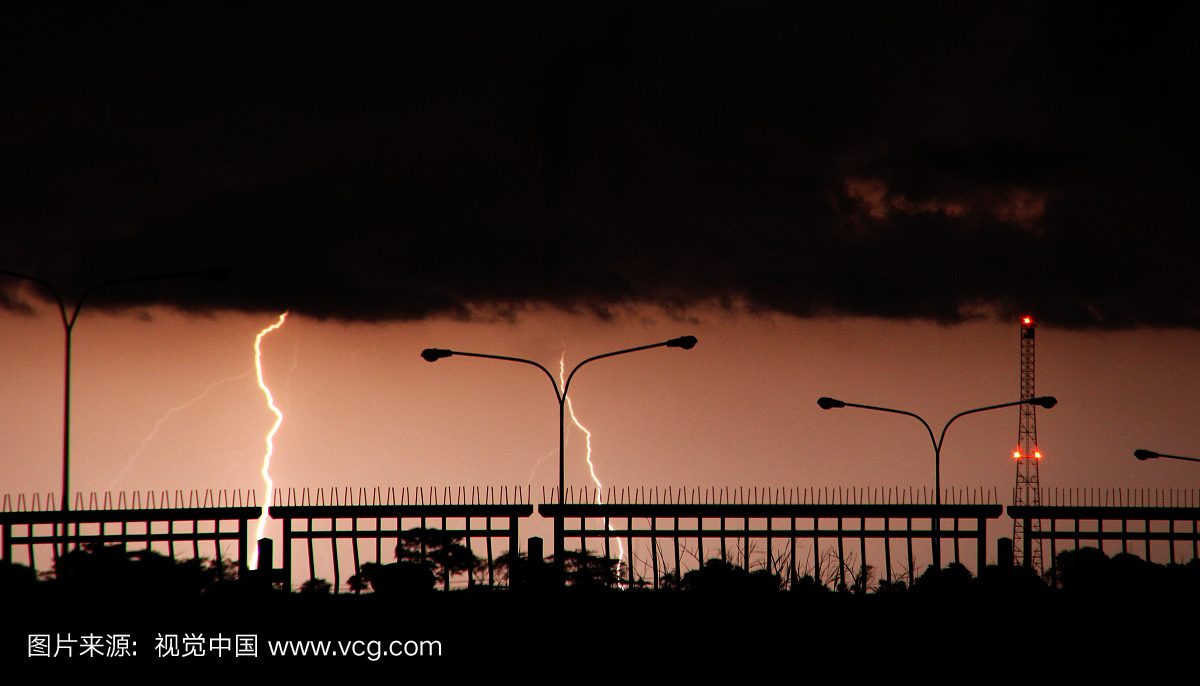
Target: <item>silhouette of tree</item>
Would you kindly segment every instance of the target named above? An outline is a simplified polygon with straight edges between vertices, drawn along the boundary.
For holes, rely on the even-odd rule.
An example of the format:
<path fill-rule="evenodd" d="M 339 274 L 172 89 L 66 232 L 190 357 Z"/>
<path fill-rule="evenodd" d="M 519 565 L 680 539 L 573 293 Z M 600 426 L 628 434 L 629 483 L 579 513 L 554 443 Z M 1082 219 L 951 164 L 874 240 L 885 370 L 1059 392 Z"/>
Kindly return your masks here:
<path fill-rule="evenodd" d="M 680 583 L 682 589 L 698 591 L 718 591 L 741 590 L 750 585 L 749 574 L 744 568 L 734 565 L 727 560 L 719 558 L 713 558 L 705 561 L 704 565 L 699 568 L 686 573 Z"/>
<path fill-rule="evenodd" d="M 689 591 L 714 592 L 777 591 L 782 588 L 782 577 L 768 569 L 758 569 L 751 572 L 724 559 L 713 558 L 706 561 L 701 568 L 687 572 L 679 583 L 681 589 Z"/>
<path fill-rule="evenodd" d="M 544 559 L 530 560 L 525 552 L 517 552 L 514 556 L 513 551 L 509 551 L 495 558 L 493 565 L 500 579 L 511 588 L 534 589 L 545 589 L 553 586 L 553 568 L 551 563 Z"/>
<path fill-rule="evenodd" d="M 564 580 L 567 585 L 582 589 L 614 588 L 619 581 L 618 573 L 619 560 L 601 556 L 585 551 L 567 551 L 563 554 Z"/>
<path fill-rule="evenodd" d="M 397 561 L 428 566 L 436 580 L 447 586 L 450 578 L 457 574 L 470 574 L 481 567 L 480 560 L 463 541 L 463 537 L 453 537 L 438 529 L 414 528 L 400 534 L 396 554 Z"/>
<path fill-rule="evenodd" d="M 848 590 L 853 593 L 860 594 L 866 594 L 871 590 L 875 575 L 875 567 L 864 563 L 859 566 L 857 572 L 852 569 L 848 570 L 850 574 L 852 582 Z"/>
<path fill-rule="evenodd" d="M 952 562 L 943 569 L 931 566 L 919 577 L 914 581 L 913 588 L 916 592 L 945 594 L 965 594 L 971 592 L 974 588 L 974 578 L 970 570 L 958 562 Z"/>
<path fill-rule="evenodd" d="M 1083 547 L 1077 549 L 1060 551 L 1056 556 L 1055 563 L 1058 585 L 1064 590 L 1075 593 L 1094 593 L 1111 587 L 1113 571 L 1110 558 L 1100 550 L 1094 547 Z M 1133 571 L 1132 560 L 1125 560 L 1122 566 Z M 1135 556 L 1127 556 L 1139 562 L 1144 562 Z"/>
<path fill-rule="evenodd" d="M 789 586 L 789 590 L 796 593 L 807 594 L 823 594 L 830 593 L 831 589 L 819 580 L 811 575 L 806 574 L 795 579 Z"/>
<path fill-rule="evenodd" d="M 357 595 L 361 594 L 362 590 L 367 590 L 370 586 L 368 581 L 363 576 L 360 568 L 360 573 L 352 576 L 347 581 L 347 587 Z M 374 563 L 366 563 L 370 565 Z"/>
<path fill-rule="evenodd" d="M 1109 560 L 1107 567 L 1107 587 L 1118 589 L 1126 593 L 1151 592 L 1163 592 L 1174 593 L 1184 590 L 1187 584 L 1186 575 L 1178 573 L 1184 568 L 1180 565 L 1163 565 L 1149 562 L 1131 553 L 1118 553 Z"/>
<path fill-rule="evenodd" d="M 212 593 L 236 578 L 236 568 L 225 559 L 213 560 L 202 558 L 176 560 L 149 549 L 127 552 L 122 545 L 106 546 L 98 544 L 87 544 L 60 556 L 55 564 L 53 583 L 65 590 L 126 595 L 166 595 Z"/>
<path fill-rule="evenodd" d="M 1110 558 L 1102 551 L 1092 546 L 1059 552 L 1055 559 L 1058 584 L 1064 592 L 1075 594 L 1143 594 L 1148 593 L 1171 594 L 1187 594 L 1200 580 L 1200 564 L 1194 560 L 1187 565 L 1165 565 L 1149 562 L 1131 553 L 1118 553 Z"/>
<path fill-rule="evenodd" d="M 327 580 L 319 578 L 311 578 L 302 584 L 299 592 L 302 594 L 308 594 L 312 595 L 321 594 L 331 594 L 332 590 L 332 586 Z"/>
<path fill-rule="evenodd" d="M 889 582 L 885 579 L 879 581 L 875 589 L 876 594 L 885 594 L 902 593 L 909 589 L 905 581 L 901 579 L 895 579 Z"/>

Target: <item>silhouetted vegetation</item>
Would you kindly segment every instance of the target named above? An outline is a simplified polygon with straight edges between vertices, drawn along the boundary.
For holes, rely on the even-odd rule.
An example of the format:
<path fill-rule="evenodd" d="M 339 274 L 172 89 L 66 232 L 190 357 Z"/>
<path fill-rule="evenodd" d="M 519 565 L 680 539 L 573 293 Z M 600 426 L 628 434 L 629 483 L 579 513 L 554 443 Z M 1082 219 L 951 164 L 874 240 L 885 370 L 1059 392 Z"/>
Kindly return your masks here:
<path fill-rule="evenodd" d="M 965 566 L 958 562 L 951 562 L 947 567 L 940 569 L 931 565 L 913 582 L 913 590 L 922 593 L 957 594 L 964 594 L 975 590 L 975 577 Z"/>
<path fill-rule="evenodd" d="M 708 592 L 761 592 L 778 591 L 783 587 L 782 579 L 776 574 L 766 569 L 759 569 L 751 571 L 720 558 L 711 558 L 701 568 L 686 572 L 678 583 L 678 589 L 685 591 Z"/>
<path fill-rule="evenodd" d="M 480 567 L 481 561 L 463 541 L 463 537 L 453 537 L 438 529 L 414 528 L 402 533 L 396 551 L 397 563 L 407 563 L 425 566 L 430 570 L 437 581 L 446 584 L 451 576 L 458 574 L 472 574 Z"/>
<path fill-rule="evenodd" d="M 437 582 L 447 587 L 451 577 L 461 574 L 472 574 L 481 569 L 482 562 L 463 541 L 463 537 L 453 537 L 438 529 L 414 528 L 400 534 L 399 541 L 395 552 L 396 562 L 391 564 L 367 563 L 361 564 L 359 573 L 347 579 L 347 586 L 357 594 L 369 587 L 377 593 L 392 594 L 426 592 L 432 590 Z"/>
<path fill-rule="evenodd" d="M 236 567 L 227 560 L 212 560 L 205 558 L 177 560 L 151 550 L 127 551 L 121 546 L 106 546 L 94 544 L 86 544 L 59 557 L 49 583 L 63 590 L 74 592 L 126 595 L 196 595 L 215 592 L 237 580 Z"/>
<path fill-rule="evenodd" d="M 1200 597 L 1200 558 L 1184 564 L 1158 564 L 1126 552 L 1110 556 L 1093 546 L 1059 551 L 1042 577 L 1022 567 L 989 565 L 977 577 L 962 563 L 952 562 L 942 569 L 927 567 L 910 583 L 907 571 L 890 581 L 877 579 L 878 573 L 870 564 L 853 567 L 822 566 L 823 579 L 807 573 L 794 577 L 764 568 L 748 570 L 727 559 L 713 558 L 679 576 L 676 571 L 659 571 L 658 589 L 686 593 L 766 593 L 785 590 L 794 596 L 874 595 L 922 597 L 981 597 L 1002 598 L 1052 594 L 1068 597 L 1143 594 L 1177 597 Z M 262 584 L 237 584 L 236 566 L 228 561 L 200 558 L 177 560 L 149 549 L 128 551 L 119 546 L 86 544 L 59 557 L 52 572 L 41 572 L 13 562 L 0 562 L 0 587 L 10 596 L 25 589 L 81 595 L 124 597 L 192 596 L 253 593 Z M 367 562 L 345 583 L 356 594 L 368 589 L 383 595 L 426 594 L 439 587 L 446 588 L 451 577 L 481 573 L 484 565 L 461 539 L 435 529 L 414 529 L 403 533 L 396 549 L 397 562 L 386 564 Z M 635 571 L 633 583 L 619 560 L 578 549 L 564 554 L 562 579 L 556 578 L 553 557 L 531 561 L 524 552 L 506 553 L 496 558 L 492 567 L 499 584 L 520 592 L 566 588 L 579 590 L 650 589 L 654 585 Z M 334 590 L 328 580 L 312 577 L 297 589 L 304 595 L 327 595 Z"/>
<path fill-rule="evenodd" d="M 319 578 L 311 578 L 302 584 L 299 592 L 303 594 L 331 594 L 332 590 L 332 585 L 327 580 Z"/>
<path fill-rule="evenodd" d="M 613 588 L 617 586 L 619 579 L 619 560 L 590 553 L 586 551 L 568 551 L 563 554 L 563 569 L 564 581 L 567 586 L 580 589 L 590 589 Z M 553 555 L 549 558 L 553 563 Z"/>
<path fill-rule="evenodd" d="M 525 589 L 547 589 L 553 587 L 553 567 L 549 560 L 543 559 L 530 559 L 526 553 L 509 551 L 494 559 L 494 568 L 502 582 L 510 588 Z"/>
<path fill-rule="evenodd" d="M 1131 553 L 1119 553 L 1110 557 L 1095 547 L 1085 547 L 1077 549 L 1061 551 L 1056 556 L 1054 569 L 1049 572 L 1050 579 L 1064 592 L 1076 595 L 1111 594 L 1141 594 L 1148 593 L 1177 595 L 1195 595 L 1200 593 L 1200 559 L 1194 559 L 1186 564 L 1171 563 L 1166 565 L 1149 562 Z"/>
<path fill-rule="evenodd" d="M 831 589 L 819 580 L 810 575 L 803 575 L 792 581 L 788 586 L 788 590 L 794 593 L 801 594 L 826 594 L 831 592 Z"/>
<path fill-rule="evenodd" d="M 851 584 L 846 588 L 839 588 L 840 591 L 861 594 L 865 594 L 872 590 L 875 576 L 875 569 L 873 565 L 862 564 L 857 569 L 851 568 L 848 570 L 851 580 Z"/>

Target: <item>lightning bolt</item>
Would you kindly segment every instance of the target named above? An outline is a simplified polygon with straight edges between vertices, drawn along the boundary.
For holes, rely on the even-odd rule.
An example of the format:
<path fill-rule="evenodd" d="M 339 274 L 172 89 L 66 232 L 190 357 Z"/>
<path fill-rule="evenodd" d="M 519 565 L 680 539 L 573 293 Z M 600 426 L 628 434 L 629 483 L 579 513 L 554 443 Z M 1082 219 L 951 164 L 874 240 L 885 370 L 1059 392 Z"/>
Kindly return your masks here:
<path fill-rule="evenodd" d="M 283 414 L 275 405 L 271 391 L 264 382 L 261 358 L 261 341 L 269 333 L 281 327 L 284 323 L 289 312 L 280 315 L 278 322 L 260 331 L 255 339 L 255 363 L 257 374 L 257 381 L 267 400 L 268 406 L 277 418 L 266 437 L 266 451 L 261 472 L 265 483 L 266 492 L 262 513 L 258 521 L 258 526 L 255 540 L 262 539 L 268 517 L 268 508 L 272 506 L 273 490 L 273 482 L 269 474 L 270 461 L 274 450 L 273 439 L 283 420 Z M 252 557 L 251 568 L 258 569 L 259 559 L 256 545 Z"/>
<path fill-rule="evenodd" d="M 595 472 L 595 466 L 592 460 L 591 432 L 581 424 L 574 412 L 569 396 L 566 400 L 567 409 L 573 422 L 586 435 L 586 459 L 591 477 L 597 487 L 596 494 L 597 504 L 603 504 L 603 486 Z M 617 538 L 619 552 L 618 561 L 618 579 L 621 579 L 621 567 L 624 563 L 625 553 L 622 540 Z M 560 372 L 559 383 L 561 389 L 565 383 L 565 343 L 560 358 Z M 610 523 L 608 527 L 609 531 L 615 531 Z"/>
<path fill-rule="evenodd" d="M 532 468 L 526 483 L 532 483 L 534 479 L 534 476 L 537 470 L 542 464 L 546 460 L 554 455 L 555 451 L 552 450 L 539 457 Z"/>
<path fill-rule="evenodd" d="M 165 414 L 154 426 L 151 431 L 142 442 L 140 446 L 130 459 L 122 472 L 115 477 L 110 484 L 110 488 L 114 488 L 132 467 L 167 420 L 176 413 L 187 409 L 196 403 L 204 399 L 212 390 L 221 385 L 236 380 L 242 379 L 251 374 L 253 370 L 248 370 L 242 374 L 221 379 L 212 383 L 200 394 L 182 405 L 170 408 Z"/>

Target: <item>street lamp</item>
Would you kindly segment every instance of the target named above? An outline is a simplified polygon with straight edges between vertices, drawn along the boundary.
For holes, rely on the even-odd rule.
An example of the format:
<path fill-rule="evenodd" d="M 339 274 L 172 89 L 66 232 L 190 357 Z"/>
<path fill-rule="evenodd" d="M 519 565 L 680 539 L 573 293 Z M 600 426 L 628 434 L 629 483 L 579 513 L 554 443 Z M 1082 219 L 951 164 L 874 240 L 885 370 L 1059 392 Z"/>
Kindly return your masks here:
<path fill-rule="evenodd" d="M 851 407 L 900 414 L 915 418 L 922 423 L 927 430 L 935 451 L 935 505 L 941 506 L 940 475 L 940 452 L 948 427 L 956 420 L 965 415 L 1024 404 L 1030 404 L 1049 409 L 1057 405 L 1057 400 L 1051 396 L 1040 397 L 968 410 L 953 416 L 946 424 L 942 430 L 940 438 L 936 439 L 930 426 L 923 418 L 914 413 L 895 409 L 850 403 L 827 397 L 818 398 L 817 404 L 824 410 Z M 939 536 L 934 547 L 934 563 L 940 569 L 940 554 L 941 540 Z M 934 518 L 934 527 L 935 535 L 940 529 L 940 518 Z"/>
<path fill-rule="evenodd" d="M 1153 451 L 1142 449 L 1134 450 L 1134 456 L 1140 461 L 1145 461 L 1150 459 L 1165 458 L 1196 462 L 1200 462 L 1200 459 L 1196 458 L 1187 457 L 1163 454 Z"/>
<path fill-rule="evenodd" d="M 551 381 L 559 406 L 559 464 L 558 505 L 564 504 L 564 487 L 565 407 L 569 386 L 574 375 L 584 365 L 593 361 L 614 356 L 659 347 L 675 347 L 690 351 L 696 344 L 698 340 L 693 336 L 685 336 L 658 343 L 598 355 L 584 360 L 574 367 L 561 389 L 551 372 L 539 363 L 527 359 L 504 356 L 473 353 L 433 348 L 422 351 L 421 357 L 429 362 L 453 356 L 464 356 L 511 361 L 532 365 L 542 370 Z M 555 519 L 555 562 L 558 572 L 562 571 L 563 562 L 561 517 Z"/>
<path fill-rule="evenodd" d="M 69 315 L 64 300 L 53 286 L 40 278 L 21 273 L 0 269 L 0 274 L 6 275 L 34 282 L 48 291 L 54 298 L 59 309 L 64 331 L 65 344 L 64 359 L 63 447 L 62 499 L 61 511 L 69 510 L 70 413 L 71 401 L 71 359 L 73 330 L 84 302 L 96 291 L 109 286 L 123 284 L 179 278 L 199 278 L 219 283 L 226 281 L 231 274 L 227 268 L 211 268 L 195 271 L 118 279 L 102 282 L 91 287 L 80 296 Z"/>

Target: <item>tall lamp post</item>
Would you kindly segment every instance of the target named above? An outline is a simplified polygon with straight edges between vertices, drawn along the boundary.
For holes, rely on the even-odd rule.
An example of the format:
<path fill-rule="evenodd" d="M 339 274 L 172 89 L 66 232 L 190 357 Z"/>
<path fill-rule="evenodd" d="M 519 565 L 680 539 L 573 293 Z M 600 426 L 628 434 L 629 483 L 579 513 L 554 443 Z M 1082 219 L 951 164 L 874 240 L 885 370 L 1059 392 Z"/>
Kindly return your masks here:
<path fill-rule="evenodd" d="M 559 406 L 559 456 L 558 505 L 564 505 L 565 432 L 565 405 L 570 384 L 576 372 L 587 363 L 604 358 L 660 347 L 675 347 L 690 351 L 696 344 L 698 339 L 689 335 L 658 343 L 636 347 L 598 355 L 584 360 L 574 367 L 561 388 L 553 375 L 542 365 L 534 361 L 522 358 L 465 352 L 433 348 L 423 350 L 420 356 L 430 363 L 451 356 L 463 356 L 510 361 L 532 365 L 542 370 L 551 381 Z M 562 518 L 555 518 L 555 567 L 560 576 L 563 570 L 563 554 Z"/>
<path fill-rule="evenodd" d="M 219 283 L 229 279 L 230 271 L 224 268 L 213 268 L 203 270 L 118 279 L 102 282 L 91 287 L 82 294 L 68 315 L 68 308 L 60 294 L 52 285 L 37 277 L 21 273 L 0 269 L 0 274 L 31 281 L 43 287 L 53 296 L 59 309 L 64 331 L 65 347 L 64 358 L 63 429 L 62 451 L 63 455 L 62 482 L 62 496 L 61 511 L 69 510 L 70 419 L 71 400 L 72 334 L 81 309 L 88 297 L 98 290 L 115 285 L 179 278 L 199 278 Z"/>
<path fill-rule="evenodd" d="M 1145 461 L 1150 459 L 1165 458 L 1187 461 L 1200 462 L 1200 459 L 1196 458 L 1187 457 L 1163 454 L 1153 451 L 1142 449 L 1134 450 L 1134 456 L 1140 461 Z"/>
<path fill-rule="evenodd" d="M 1048 409 L 1054 407 L 1058 402 L 1052 395 L 1030 399 L 967 410 L 952 417 L 943 428 L 940 437 L 935 439 L 932 429 L 924 419 L 915 413 L 894 409 L 846 402 L 827 397 L 820 397 L 816 403 L 824 410 L 851 407 L 905 415 L 918 419 L 927 430 L 935 451 L 935 506 L 941 506 L 940 476 L 940 452 L 948 427 L 957 419 L 966 415 L 1029 403 Z M 937 535 L 940 531 L 940 518 L 934 517 L 933 524 L 935 543 L 933 550 L 935 567 L 941 569 L 941 538 Z"/>

